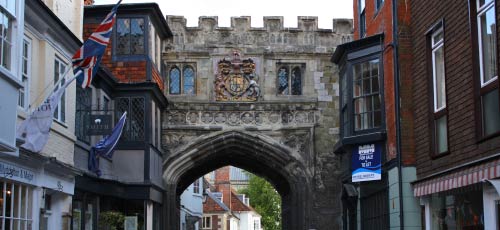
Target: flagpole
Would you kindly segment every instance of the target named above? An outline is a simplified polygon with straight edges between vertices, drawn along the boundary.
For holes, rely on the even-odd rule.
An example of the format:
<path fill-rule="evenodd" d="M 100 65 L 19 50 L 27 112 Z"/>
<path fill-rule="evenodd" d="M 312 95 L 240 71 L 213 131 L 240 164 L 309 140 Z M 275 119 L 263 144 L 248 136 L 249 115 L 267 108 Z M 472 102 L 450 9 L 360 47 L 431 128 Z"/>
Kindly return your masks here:
<path fill-rule="evenodd" d="M 63 74 L 63 78 L 62 76 L 54 85 L 53 91 L 52 89 L 49 94 L 45 96 L 44 100 L 43 100 L 39 103 L 37 103 L 37 101 L 45 92 L 50 85 L 48 85 L 36 99 L 35 99 L 33 104 L 41 104 L 45 102 L 55 90 L 56 87 L 61 86 L 59 85 L 62 81 L 62 80 L 66 78 L 68 74 L 72 69 L 71 63 Z M 29 107 L 29 113 L 27 114 L 31 114 L 38 106 L 36 107 L 31 107 L 31 104 Z M 73 79 L 70 79 L 70 81 L 73 81 L 78 75 L 81 71 L 74 75 Z"/>

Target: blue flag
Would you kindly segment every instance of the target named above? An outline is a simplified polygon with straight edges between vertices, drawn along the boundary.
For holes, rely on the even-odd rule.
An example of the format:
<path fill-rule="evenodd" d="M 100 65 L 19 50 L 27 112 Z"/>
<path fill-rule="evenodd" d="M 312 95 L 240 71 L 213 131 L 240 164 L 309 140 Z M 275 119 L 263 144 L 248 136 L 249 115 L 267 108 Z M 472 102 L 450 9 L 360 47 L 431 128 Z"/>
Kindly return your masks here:
<path fill-rule="evenodd" d="M 93 172 L 100 176 L 99 164 L 97 157 L 104 157 L 110 159 L 112 158 L 114 149 L 120 138 L 125 124 L 127 111 L 124 113 L 113 129 L 110 135 L 103 137 L 95 146 L 91 148 L 88 165 L 88 169 Z"/>

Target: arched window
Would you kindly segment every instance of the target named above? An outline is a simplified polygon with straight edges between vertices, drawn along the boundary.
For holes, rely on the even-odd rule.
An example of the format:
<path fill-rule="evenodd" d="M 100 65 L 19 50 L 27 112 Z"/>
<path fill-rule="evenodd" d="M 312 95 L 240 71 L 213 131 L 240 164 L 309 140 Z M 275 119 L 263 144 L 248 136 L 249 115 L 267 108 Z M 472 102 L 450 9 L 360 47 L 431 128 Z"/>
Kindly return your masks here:
<path fill-rule="evenodd" d="M 196 67 L 194 63 L 176 63 L 171 65 L 168 78 L 169 92 L 170 95 L 196 95 Z"/>
<path fill-rule="evenodd" d="M 278 72 L 278 94 L 287 95 L 288 95 L 288 86 L 289 82 L 288 77 L 288 69 L 285 67 L 281 67 Z"/>
<path fill-rule="evenodd" d="M 301 73 L 301 69 L 300 67 L 296 67 L 292 70 L 291 83 L 291 94 L 294 95 L 300 95 L 302 94 L 301 90 L 302 88 Z"/>
<path fill-rule="evenodd" d="M 195 93 L 195 77 L 193 68 L 190 66 L 186 66 L 183 71 L 183 85 L 184 91 L 183 93 L 187 95 L 194 95 Z"/>
<path fill-rule="evenodd" d="M 169 93 L 172 94 L 180 94 L 180 79 L 180 70 L 176 67 L 174 67 L 170 70 L 169 75 Z"/>
<path fill-rule="evenodd" d="M 278 66 L 277 77 L 277 86 L 278 92 L 277 90 L 278 95 L 302 95 L 302 75 L 305 68 L 305 64 L 281 64 Z"/>

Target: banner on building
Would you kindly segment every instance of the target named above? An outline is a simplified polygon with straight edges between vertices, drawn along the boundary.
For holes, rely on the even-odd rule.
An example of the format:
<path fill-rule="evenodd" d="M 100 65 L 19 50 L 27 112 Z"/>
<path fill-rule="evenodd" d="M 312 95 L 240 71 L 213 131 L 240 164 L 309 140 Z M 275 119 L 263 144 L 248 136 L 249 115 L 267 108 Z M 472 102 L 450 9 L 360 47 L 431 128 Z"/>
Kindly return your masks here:
<path fill-rule="evenodd" d="M 351 167 L 352 173 L 352 182 L 372 181 L 381 179 L 381 144 L 366 144 L 364 145 L 359 145 L 354 147 L 352 154 L 352 163 Z"/>

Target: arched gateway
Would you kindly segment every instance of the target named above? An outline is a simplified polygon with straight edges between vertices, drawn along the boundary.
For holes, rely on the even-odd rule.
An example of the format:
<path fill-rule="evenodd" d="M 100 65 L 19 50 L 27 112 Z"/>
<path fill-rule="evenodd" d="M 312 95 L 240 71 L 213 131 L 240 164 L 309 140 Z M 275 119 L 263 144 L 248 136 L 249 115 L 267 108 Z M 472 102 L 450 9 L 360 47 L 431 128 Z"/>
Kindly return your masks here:
<path fill-rule="evenodd" d="M 226 131 L 213 133 L 199 138 L 194 142 L 174 155 L 170 156 L 165 162 L 165 172 L 163 176 L 166 186 L 167 194 L 165 200 L 168 226 L 176 226 L 175 229 L 179 229 L 178 223 L 179 217 L 179 196 L 191 182 L 209 172 L 226 165 L 232 165 L 245 169 L 265 178 L 275 186 L 282 198 L 283 229 L 306 229 L 309 221 L 310 210 L 311 180 L 311 176 L 299 158 L 293 155 L 291 149 L 266 136 L 238 131 Z"/>
<path fill-rule="evenodd" d="M 185 188 L 197 178 L 220 167 L 228 165 L 239 167 L 265 178 L 274 185 L 282 197 L 282 218 L 284 230 L 339 230 L 342 216 L 341 201 L 342 189 L 341 161 L 345 160 L 332 153 L 339 134 L 339 70 L 329 61 L 335 46 L 352 38 L 352 20 L 334 20 L 334 30 L 318 29 L 317 17 L 298 17 L 298 28 L 283 28 L 283 17 L 265 17 L 263 28 L 251 28 L 249 17 L 233 17 L 231 27 L 219 28 L 216 17 L 201 17 L 198 27 L 187 27 L 185 18 L 177 16 L 167 16 L 167 21 L 174 38 L 167 41 L 161 60 L 161 67 L 165 72 L 164 92 L 169 101 L 168 107 L 161 115 L 162 127 L 156 126 L 155 132 L 161 132 L 162 149 L 165 150 L 163 170 L 165 229 L 179 230 L 179 197 Z"/>

